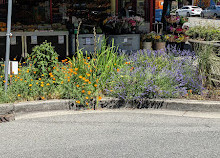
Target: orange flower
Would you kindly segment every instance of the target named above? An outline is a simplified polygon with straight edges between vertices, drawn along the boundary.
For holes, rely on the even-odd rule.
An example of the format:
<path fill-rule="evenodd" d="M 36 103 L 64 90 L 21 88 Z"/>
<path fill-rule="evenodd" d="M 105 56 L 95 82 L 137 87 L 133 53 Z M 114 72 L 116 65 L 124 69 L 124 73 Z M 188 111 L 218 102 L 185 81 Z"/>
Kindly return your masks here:
<path fill-rule="evenodd" d="M 98 83 L 99 80 L 97 78 L 96 82 Z"/>
<path fill-rule="evenodd" d="M 10 75 L 10 79 L 11 78 L 14 76 Z"/>
<path fill-rule="evenodd" d="M 17 79 L 14 80 L 17 81 Z"/>
<path fill-rule="evenodd" d="M 91 93 L 91 91 L 88 91 L 88 95 L 92 94 Z"/>
<path fill-rule="evenodd" d="M 118 72 L 121 70 L 117 69 L 117 73 Z"/>
<path fill-rule="evenodd" d="M 43 83 L 42 85 L 41 83 L 41 87 L 44 87 Z"/>
<path fill-rule="evenodd" d="M 52 79 L 55 81 L 55 78 Z"/>
<path fill-rule="evenodd" d="M 96 84 L 93 86 L 97 87 L 99 85 Z"/>
<path fill-rule="evenodd" d="M 3 82 L 5 83 L 7 81 L 4 80 Z"/>
<path fill-rule="evenodd" d="M 52 74 L 50 71 L 49 75 L 51 76 Z"/>
<path fill-rule="evenodd" d="M 21 75 L 21 73 L 17 73 L 20 75 Z"/>
<path fill-rule="evenodd" d="M 38 79 L 41 80 L 41 78 Z"/>
<path fill-rule="evenodd" d="M 89 82 L 89 79 L 86 79 L 85 82 Z"/>
<path fill-rule="evenodd" d="M 87 73 L 86 75 L 89 77 L 92 75 Z"/>
<path fill-rule="evenodd" d="M 61 81 L 61 84 L 65 83 L 63 82 L 65 81 Z"/>
<path fill-rule="evenodd" d="M 87 57 L 88 60 L 90 60 L 90 57 Z"/>
<path fill-rule="evenodd" d="M 75 71 L 78 71 L 78 68 L 75 68 Z"/>
<path fill-rule="evenodd" d="M 12 59 L 15 61 L 16 59 L 17 58 Z"/>
<path fill-rule="evenodd" d="M 46 97 L 41 97 L 42 100 L 46 99 L 44 98 Z"/>
<path fill-rule="evenodd" d="M 68 79 L 68 82 L 70 82 L 70 79 Z"/>
<path fill-rule="evenodd" d="M 86 105 L 88 105 L 90 104 L 86 102 Z"/>
<path fill-rule="evenodd" d="M 44 75 L 45 74 L 40 75 L 43 77 Z"/>
<path fill-rule="evenodd" d="M 189 93 L 192 93 L 192 90 L 189 90 Z"/>
<path fill-rule="evenodd" d="M 101 100 L 103 98 L 100 96 L 99 95 L 98 100 Z"/>
<path fill-rule="evenodd" d="M 29 69 L 25 72 L 29 73 Z"/>
<path fill-rule="evenodd" d="M 82 93 L 85 93 L 85 90 L 82 90 Z"/>
<path fill-rule="evenodd" d="M 80 103 L 79 99 L 78 101 L 76 101 L 77 104 L 81 104 Z"/>
<path fill-rule="evenodd" d="M 80 79 L 84 77 L 80 76 L 79 76 Z"/>
<path fill-rule="evenodd" d="M 81 79 L 86 80 L 86 78 L 84 77 Z"/>
<path fill-rule="evenodd" d="M 36 74 L 36 71 L 34 71 L 34 74 Z"/>
<path fill-rule="evenodd" d="M 30 80 L 33 81 L 33 79 Z"/>
<path fill-rule="evenodd" d="M 32 87 L 32 84 L 29 84 L 29 87 Z"/>
<path fill-rule="evenodd" d="M 38 82 L 35 83 L 38 85 Z"/>
<path fill-rule="evenodd" d="M 20 79 L 21 82 L 23 79 Z"/>
<path fill-rule="evenodd" d="M 128 62 L 125 62 L 125 64 L 128 64 Z"/>
<path fill-rule="evenodd" d="M 90 98 L 86 97 L 84 98 L 88 99 Z"/>
<path fill-rule="evenodd" d="M 91 84 L 90 80 L 88 83 Z"/>
<path fill-rule="evenodd" d="M 92 69 L 90 69 L 91 74 L 92 73 Z"/>
<path fill-rule="evenodd" d="M 53 69 L 56 69 L 56 67 L 53 67 Z"/>
<path fill-rule="evenodd" d="M 54 58 L 58 60 L 58 57 Z"/>
<path fill-rule="evenodd" d="M 78 85 L 76 85 L 76 87 L 81 87 Z"/>
<path fill-rule="evenodd" d="M 49 86 L 51 84 L 48 83 L 45 85 Z"/>

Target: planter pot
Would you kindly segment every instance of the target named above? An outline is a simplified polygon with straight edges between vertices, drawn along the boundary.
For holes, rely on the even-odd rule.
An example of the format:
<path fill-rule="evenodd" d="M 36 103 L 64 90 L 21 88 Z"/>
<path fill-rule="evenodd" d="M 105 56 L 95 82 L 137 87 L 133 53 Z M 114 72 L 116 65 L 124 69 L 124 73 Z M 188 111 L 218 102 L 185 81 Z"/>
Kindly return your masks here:
<path fill-rule="evenodd" d="M 161 49 L 165 50 L 166 44 L 166 42 L 156 42 L 155 45 L 155 49 L 158 50 L 163 50 Z"/>
<path fill-rule="evenodd" d="M 143 42 L 143 49 L 146 50 L 151 50 L 152 48 L 152 42 Z"/>

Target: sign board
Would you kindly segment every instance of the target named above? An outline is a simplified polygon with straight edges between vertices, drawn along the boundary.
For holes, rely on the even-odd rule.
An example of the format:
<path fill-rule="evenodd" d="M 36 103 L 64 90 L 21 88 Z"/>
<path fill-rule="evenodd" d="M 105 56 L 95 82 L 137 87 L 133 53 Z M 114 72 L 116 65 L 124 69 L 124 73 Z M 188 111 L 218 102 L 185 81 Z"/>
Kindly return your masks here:
<path fill-rule="evenodd" d="M 64 37 L 65 36 L 62 35 L 58 36 L 58 44 L 64 44 Z"/>
<path fill-rule="evenodd" d="M 38 44 L 37 36 L 31 36 L 31 44 Z"/>
<path fill-rule="evenodd" d="M 12 36 L 10 39 L 11 46 L 12 45 L 16 45 L 17 44 L 16 40 L 16 36 Z"/>
<path fill-rule="evenodd" d="M 91 43 L 91 38 L 86 38 L 86 45 L 90 45 Z"/>

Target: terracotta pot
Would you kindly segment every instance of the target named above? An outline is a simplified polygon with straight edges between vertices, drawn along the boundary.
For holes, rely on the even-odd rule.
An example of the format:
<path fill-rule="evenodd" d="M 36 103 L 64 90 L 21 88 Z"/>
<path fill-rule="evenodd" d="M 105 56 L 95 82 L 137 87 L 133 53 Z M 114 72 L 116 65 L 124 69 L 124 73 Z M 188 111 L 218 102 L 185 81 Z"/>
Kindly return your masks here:
<path fill-rule="evenodd" d="M 161 49 L 165 50 L 166 44 L 166 42 L 156 42 L 155 45 L 155 49 L 158 50 L 163 50 Z"/>
<path fill-rule="evenodd" d="M 152 48 L 152 42 L 143 42 L 143 49 L 146 50 L 151 50 Z"/>

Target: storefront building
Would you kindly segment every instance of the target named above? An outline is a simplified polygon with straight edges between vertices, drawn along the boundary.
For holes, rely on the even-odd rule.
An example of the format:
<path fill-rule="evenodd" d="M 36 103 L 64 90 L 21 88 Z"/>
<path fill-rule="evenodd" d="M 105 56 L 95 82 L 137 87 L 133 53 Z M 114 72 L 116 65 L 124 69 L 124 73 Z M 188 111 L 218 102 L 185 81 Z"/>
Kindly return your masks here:
<path fill-rule="evenodd" d="M 124 35 L 124 42 L 126 41 L 125 37 L 131 35 L 144 33 L 150 31 L 154 22 L 155 8 L 155 0 L 86 0 L 13 0 L 12 19 L 12 31 L 11 44 L 10 59 L 16 58 L 20 59 L 27 56 L 27 54 L 31 52 L 33 47 L 40 44 L 46 40 L 54 46 L 61 59 L 73 55 L 76 50 L 76 45 L 75 43 L 78 25 L 81 23 L 79 40 L 81 48 L 88 49 L 88 51 L 92 51 L 93 44 L 93 36 L 94 28 L 96 28 L 96 33 L 104 36 L 119 35 Z M 5 54 L 7 10 L 7 0 L 0 0 L 0 56 L 1 60 L 4 60 Z M 129 1 L 132 4 L 128 11 L 134 13 L 129 18 L 133 17 L 136 25 L 134 27 L 133 23 L 128 22 L 128 28 L 126 31 L 124 24 L 124 19 L 119 23 L 123 25 L 121 28 L 121 32 L 111 32 L 111 28 L 109 28 L 113 18 L 122 20 L 119 16 L 121 11 Z M 143 19 L 137 26 L 138 20 Z M 131 37 L 127 37 L 128 42 Z"/>

